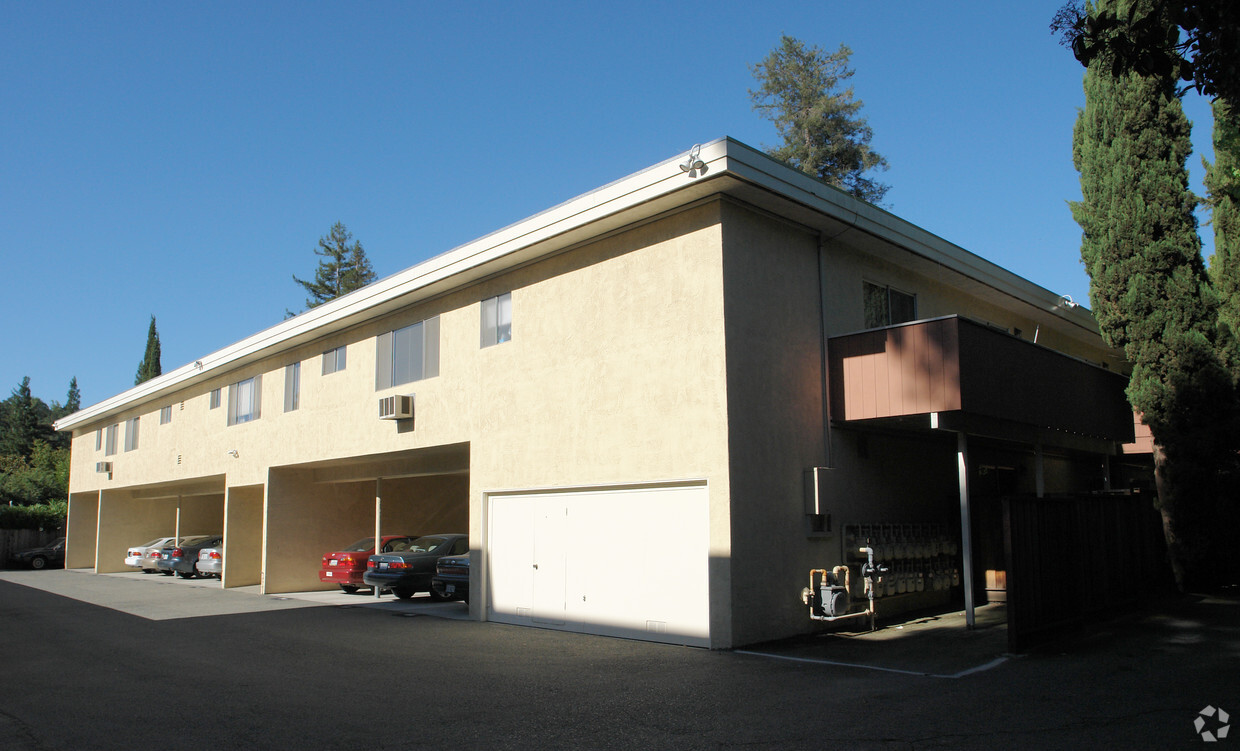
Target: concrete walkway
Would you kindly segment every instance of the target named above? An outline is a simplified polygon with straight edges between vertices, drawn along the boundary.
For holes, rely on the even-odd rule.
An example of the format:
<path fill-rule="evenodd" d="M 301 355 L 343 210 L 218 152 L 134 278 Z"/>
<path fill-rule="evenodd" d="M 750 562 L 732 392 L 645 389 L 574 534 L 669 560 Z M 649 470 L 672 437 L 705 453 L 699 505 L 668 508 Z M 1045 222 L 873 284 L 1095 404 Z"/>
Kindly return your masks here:
<path fill-rule="evenodd" d="M 377 599 L 369 592 L 349 594 L 336 590 L 268 595 L 261 595 L 257 586 L 224 589 L 218 579 L 190 579 L 137 572 L 95 574 L 88 569 L 32 571 L 0 571 L 0 579 L 65 597 L 152 620 L 162 620 L 262 612 L 311 607 L 366 607 L 390 612 L 468 620 L 468 605 L 460 602 L 434 602 L 425 594 L 404 602 L 389 594 Z"/>

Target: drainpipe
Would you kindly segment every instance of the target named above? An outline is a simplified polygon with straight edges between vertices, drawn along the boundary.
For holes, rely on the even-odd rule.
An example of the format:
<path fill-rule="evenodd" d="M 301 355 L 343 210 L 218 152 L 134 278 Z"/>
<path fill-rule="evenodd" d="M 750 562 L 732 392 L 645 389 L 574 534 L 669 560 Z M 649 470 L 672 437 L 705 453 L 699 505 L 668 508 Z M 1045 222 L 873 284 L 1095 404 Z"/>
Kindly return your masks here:
<path fill-rule="evenodd" d="M 825 242 L 821 231 L 818 235 L 818 258 L 821 346 L 821 364 L 822 413 L 825 467 L 833 468 L 830 404 L 829 349 L 828 338 L 829 325 L 826 286 L 827 269 Z"/>

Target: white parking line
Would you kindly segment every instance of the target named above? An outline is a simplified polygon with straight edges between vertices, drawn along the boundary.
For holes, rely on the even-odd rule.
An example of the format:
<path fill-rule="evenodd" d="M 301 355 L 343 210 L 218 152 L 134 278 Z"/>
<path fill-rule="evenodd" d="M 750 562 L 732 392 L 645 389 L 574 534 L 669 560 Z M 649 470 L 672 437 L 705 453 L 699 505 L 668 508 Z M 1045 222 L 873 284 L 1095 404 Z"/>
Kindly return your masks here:
<path fill-rule="evenodd" d="M 952 674 L 939 674 L 890 668 L 872 665 L 858 664 L 811 658 L 806 658 L 743 650 L 734 650 L 734 653 L 790 661 L 880 671 L 922 677 L 928 677 L 946 679 L 955 679 L 986 671 L 1006 662 L 1009 658 L 1005 655 L 983 664 Z"/>

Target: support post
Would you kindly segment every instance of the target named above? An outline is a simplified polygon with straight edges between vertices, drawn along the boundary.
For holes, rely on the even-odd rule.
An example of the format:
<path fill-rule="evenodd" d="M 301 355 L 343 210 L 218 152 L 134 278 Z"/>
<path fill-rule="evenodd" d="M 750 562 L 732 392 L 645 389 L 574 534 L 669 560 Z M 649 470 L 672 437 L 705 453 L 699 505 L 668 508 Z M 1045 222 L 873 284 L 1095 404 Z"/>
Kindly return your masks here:
<path fill-rule="evenodd" d="M 966 433 L 957 433 L 957 456 L 961 525 L 961 545 L 963 570 L 962 583 L 964 592 L 966 625 L 970 630 L 975 628 L 973 566 L 971 531 L 971 513 L 969 500 L 968 461 L 968 445 Z"/>
<path fill-rule="evenodd" d="M 382 478 L 376 478 L 375 483 L 375 522 L 374 541 L 375 555 L 381 552 L 382 487 Z M 373 597 L 378 600 L 381 596 L 380 588 L 376 585 L 373 589 Z"/>
<path fill-rule="evenodd" d="M 1042 444 L 1039 442 L 1035 447 L 1035 494 L 1037 498 L 1044 498 L 1044 454 Z"/>

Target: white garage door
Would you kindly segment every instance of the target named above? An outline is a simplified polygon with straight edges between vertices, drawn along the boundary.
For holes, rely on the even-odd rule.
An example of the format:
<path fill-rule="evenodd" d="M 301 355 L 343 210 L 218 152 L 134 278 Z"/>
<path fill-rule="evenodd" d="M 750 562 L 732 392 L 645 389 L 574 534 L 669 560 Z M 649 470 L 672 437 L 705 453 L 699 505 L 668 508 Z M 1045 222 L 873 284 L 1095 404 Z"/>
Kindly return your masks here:
<path fill-rule="evenodd" d="M 488 618 L 501 622 L 709 647 L 709 527 L 708 494 L 705 486 L 676 486 L 632 489 L 495 495 L 490 497 L 488 522 L 489 572 Z"/>

